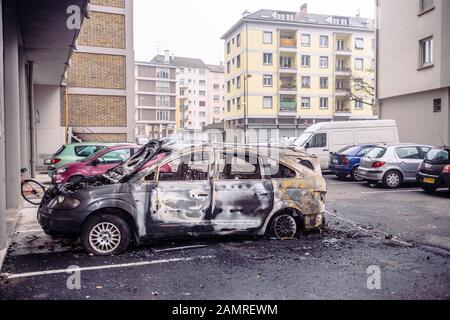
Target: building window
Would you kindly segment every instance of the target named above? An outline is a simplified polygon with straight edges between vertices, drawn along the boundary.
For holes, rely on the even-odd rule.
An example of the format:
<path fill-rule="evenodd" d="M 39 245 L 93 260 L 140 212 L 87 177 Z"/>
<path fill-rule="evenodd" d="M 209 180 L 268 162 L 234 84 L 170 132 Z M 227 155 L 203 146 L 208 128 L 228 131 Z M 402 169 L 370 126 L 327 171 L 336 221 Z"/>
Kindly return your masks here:
<path fill-rule="evenodd" d="M 227 44 L 227 53 L 228 55 L 231 51 L 231 44 L 229 41 Z"/>
<path fill-rule="evenodd" d="M 272 44 L 273 42 L 273 36 L 272 32 L 263 32 L 263 43 L 266 44 Z"/>
<path fill-rule="evenodd" d="M 433 64 L 433 37 L 429 37 L 420 41 L 420 67 L 425 67 L 432 66 Z"/>
<path fill-rule="evenodd" d="M 205 107 L 206 106 L 206 102 L 204 101 L 199 101 L 199 106 L 201 107 Z"/>
<path fill-rule="evenodd" d="M 361 78 L 355 78 L 354 81 L 354 88 L 357 90 L 362 90 L 364 86 L 364 80 Z"/>
<path fill-rule="evenodd" d="M 156 77 L 159 78 L 168 79 L 170 74 L 170 70 L 167 68 L 157 68 L 156 71 Z"/>
<path fill-rule="evenodd" d="M 328 48 L 329 46 L 329 37 L 327 36 L 320 36 L 320 47 L 324 48 Z"/>
<path fill-rule="evenodd" d="M 333 24 L 338 25 L 348 25 L 349 23 L 349 18 L 343 17 L 333 17 L 332 22 L 333 20 Z"/>
<path fill-rule="evenodd" d="M 204 80 L 199 80 L 199 85 L 202 86 L 206 86 L 206 81 Z"/>
<path fill-rule="evenodd" d="M 320 98 L 320 109 L 328 109 L 328 98 Z"/>
<path fill-rule="evenodd" d="M 272 87 L 273 85 L 273 76 L 271 75 L 263 75 L 263 86 L 266 87 Z"/>
<path fill-rule="evenodd" d="M 220 90 L 220 84 L 214 84 L 213 87 L 214 90 Z"/>
<path fill-rule="evenodd" d="M 236 43 L 237 47 L 240 47 L 241 45 L 241 36 L 239 33 L 236 37 Z"/>
<path fill-rule="evenodd" d="M 227 102 L 227 112 L 231 112 L 231 102 L 229 99 Z"/>
<path fill-rule="evenodd" d="M 214 102 L 220 102 L 220 96 L 216 95 L 214 95 L 213 98 Z"/>
<path fill-rule="evenodd" d="M 241 57 L 239 54 L 236 59 L 236 64 L 237 68 L 240 68 L 241 66 Z"/>
<path fill-rule="evenodd" d="M 266 65 L 272 65 L 273 61 L 273 57 L 272 53 L 263 53 L 263 64 Z"/>
<path fill-rule="evenodd" d="M 170 83 L 168 82 L 156 82 L 156 86 L 157 92 L 164 93 L 169 93 L 170 91 Z"/>
<path fill-rule="evenodd" d="M 328 68 L 328 57 L 322 57 L 324 56 L 320 57 L 320 68 Z"/>
<path fill-rule="evenodd" d="M 295 14 L 291 13 L 283 12 L 277 12 L 277 20 L 292 21 L 296 20 L 295 19 Z"/>
<path fill-rule="evenodd" d="M 241 76 L 238 76 L 236 80 L 237 84 L 237 89 L 240 89 L 241 87 Z"/>
<path fill-rule="evenodd" d="M 200 96 L 206 96 L 206 91 L 200 90 L 199 93 Z"/>
<path fill-rule="evenodd" d="M 184 72 L 184 68 L 180 68 L 179 71 L 179 72 L 183 74 Z"/>
<path fill-rule="evenodd" d="M 280 68 L 285 69 L 289 69 L 294 68 L 293 57 L 289 57 L 284 56 L 280 57 Z"/>
<path fill-rule="evenodd" d="M 241 108 L 241 99 L 239 96 L 236 100 L 237 104 L 237 109 L 240 110 Z"/>
<path fill-rule="evenodd" d="M 310 35 L 308 34 L 302 34 L 301 37 L 301 45 L 304 46 L 309 47 L 310 45 Z"/>
<path fill-rule="evenodd" d="M 157 121 L 169 121 L 169 111 L 163 111 L 157 110 L 156 115 L 157 117 Z"/>
<path fill-rule="evenodd" d="M 227 92 L 230 93 L 231 91 L 231 85 L 230 81 L 227 81 Z"/>
<path fill-rule="evenodd" d="M 441 112 L 441 99 L 434 99 L 433 102 L 433 109 L 435 113 Z"/>
<path fill-rule="evenodd" d="M 420 13 L 423 13 L 430 10 L 434 8 L 434 0 L 420 0 Z"/>
<path fill-rule="evenodd" d="M 355 41 L 355 48 L 360 50 L 364 49 L 364 39 L 362 38 L 356 38 Z"/>
<path fill-rule="evenodd" d="M 355 69 L 358 70 L 363 70 L 364 64 L 364 60 L 360 58 L 356 58 L 358 59 L 355 59 Z"/>
<path fill-rule="evenodd" d="M 311 85 L 310 81 L 311 83 L 311 78 L 308 76 L 302 76 L 301 78 L 301 82 L 302 88 L 310 88 Z"/>
<path fill-rule="evenodd" d="M 329 80 L 328 77 L 321 77 L 320 80 L 320 88 L 323 89 L 327 89 L 328 87 Z"/>
<path fill-rule="evenodd" d="M 358 99 L 356 100 L 355 101 L 355 110 L 362 110 L 363 108 L 363 101 L 364 100 Z"/>
<path fill-rule="evenodd" d="M 156 106 L 159 107 L 169 107 L 170 105 L 170 97 L 166 96 L 157 96 L 156 99 Z"/>
<path fill-rule="evenodd" d="M 309 69 L 310 65 L 310 56 L 308 55 L 302 55 L 301 58 L 301 66 L 304 67 L 308 67 Z"/>
<path fill-rule="evenodd" d="M 229 60 L 227 63 L 227 73 L 231 73 L 231 64 Z"/>
<path fill-rule="evenodd" d="M 263 108 L 266 109 L 272 109 L 273 107 L 273 97 L 263 97 Z"/>
<path fill-rule="evenodd" d="M 301 100 L 301 108 L 304 109 L 310 109 L 310 98 L 308 97 L 302 97 Z"/>

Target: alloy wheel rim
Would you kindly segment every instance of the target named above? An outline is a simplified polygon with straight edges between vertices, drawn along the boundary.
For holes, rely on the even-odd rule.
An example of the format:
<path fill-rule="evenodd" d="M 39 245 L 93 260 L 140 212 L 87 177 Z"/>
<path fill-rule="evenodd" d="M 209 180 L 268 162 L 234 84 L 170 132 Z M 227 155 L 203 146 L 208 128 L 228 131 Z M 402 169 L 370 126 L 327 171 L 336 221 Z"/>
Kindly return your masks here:
<path fill-rule="evenodd" d="M 295 219 L 290 215 L 285 214 L 276 218 L 274 222 L 274 231 L 276 236 L 280 239 L 289 238 L 293 238 L 297 232 L 297 225 Z"/>
<path fill-rule="evenodd" d="M 389 186 L 394 187 L 395 187 L 400 183 L 400 179 L 398 175 L 394 173 L 392 173 L 388 175 L 386 180 Z"/>
<path fill-rule="evenodd" d="M 121 235 L 120 231 L 117 226 L 111 223 L 106 222 L 102 222 L 94 226 L 91 230 L 89 234 L 89 240 L 91 247 L 100 253 L 105 254 L 110 253 L 117 249 L 120 244 L 121 240 Z"/>

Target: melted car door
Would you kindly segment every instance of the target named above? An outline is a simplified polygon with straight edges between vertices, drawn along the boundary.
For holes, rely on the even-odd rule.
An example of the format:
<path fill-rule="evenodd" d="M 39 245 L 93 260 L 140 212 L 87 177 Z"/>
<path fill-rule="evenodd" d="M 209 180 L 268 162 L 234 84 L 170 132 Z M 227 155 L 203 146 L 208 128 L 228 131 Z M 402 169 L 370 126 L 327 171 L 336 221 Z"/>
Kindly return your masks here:
<path fill-rule="evenodd" d="M 262 179 L 260 163 L 258 157 L 244 154 L 231 153 L 219 153 L 216 166 L 218 173 L 214 182 L 214 201 L 211 222 L 215 231 L 224 232 L 233 232 L 246 231 L 260 228 L 268 215 L 272 211 L 274 197 L 272 184 L 270 179 L 266 180 Z"/>
<path fill-rule="evenodd" d="M 166 236 L 172 234 L 179 233 L 180 235 L 186 232 L 206 232 L 210 231 L 210 224 L 207 218 L 211 211 L 212 195 L 210 173 L 211 171 L 210 152 L 193 152 L 178 157 L 167 164 L 165 170 L 160 170 L 157 184 L 154 191 L 155 199 L 153 206 L 152 220 L 160 227 L 166 229 Z"/>

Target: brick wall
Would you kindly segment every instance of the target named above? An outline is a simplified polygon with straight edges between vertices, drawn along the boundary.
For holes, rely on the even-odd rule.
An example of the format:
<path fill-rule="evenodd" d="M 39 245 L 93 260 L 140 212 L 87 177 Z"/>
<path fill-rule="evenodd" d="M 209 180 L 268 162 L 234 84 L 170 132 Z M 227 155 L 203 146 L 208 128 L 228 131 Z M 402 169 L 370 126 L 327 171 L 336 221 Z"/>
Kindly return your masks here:
<path fill-rule="evenodd" d="M 122 49 L 125 48 L 126 37 L 125 28 L 125 15 L 97 12 L 91 12 L 91 18 L 85 20 L 78 39 L 78 45 L 101 47 L 118 48 Z"/>
<path fill-rule="evenodd" d="M 127 142 L 127 136 L 126 134 L 114 133 L 111 134 L 105 133 L 94 134 L 76 133 L 76 136 L 83 140 L 83 141 L 96 142 L 119 143 Z"/>
<path fill-rule="evenodd" d="M 126 60 L 125 56 L 97 54 L 74 52 L 72 59 L 72 66 L 69 70 L 68 75 L 68 86 L 73 87 L 97 88 L 118 89 L 126 89 Z"/>
<path fill-rule="evenodd" d="M 74 127 L 126 127 L 127 123 L 126 101 L 126 97 L 116 96 L 77 95 L 69 95 L 69 126 Z M 65 108 L 63 107 L 61 112 L 62 126 L 65 126 Z"/>
<path fill-rule="evenodd" d="M 95 5 L 99 5 L 115 7 L 124 8 L 125 6 L 125 1 L 127 0 L 91 0 L 90 3 L 91 4 Z"/>

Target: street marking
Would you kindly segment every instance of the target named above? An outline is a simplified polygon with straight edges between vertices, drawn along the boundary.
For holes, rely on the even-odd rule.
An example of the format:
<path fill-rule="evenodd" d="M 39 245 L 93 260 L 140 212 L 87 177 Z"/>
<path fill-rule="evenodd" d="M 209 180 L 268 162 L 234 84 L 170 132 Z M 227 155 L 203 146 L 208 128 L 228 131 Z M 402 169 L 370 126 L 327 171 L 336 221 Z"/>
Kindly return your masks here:
<path fill-rule="evenodd" d="M 390 193 L 409 193 L 416 192 L 420 193 L 424 192 L 424 191 L 420 189 L 416 189 L 414 190 L 390 190 L 378 191 L 360 192 L 363 194 L 373 194 Z"/>
<path fill-rule="evenodd" d="M 43 271 L 31 272 L 27 273 L 15 274 L 7 274 L 9 273 L 0 274 L 0 276 L 6 277 L 7 279 L 11 279 L 26 278 L 38 276 L 58 274 L 75 272 L 88 271 L 102 270 L 107 269 L 126 268 L 131 267 L 151 265 L 162 264 L 174 262 L 184 262 L 196 260 L 207 259 L 211 259 L 216 257 L 214 256 L 197 256 L 199 257 L 182 258 L 178 258 L 157 260 L 147 261 L 132 263 L 112 265 L 106 265 L 89 267 L 73 268 L 62 269 Z"/>
<path fill-rule="evenodd" d="M 191 246 L 176 247 L 172 248 L 162 249 L 152 250 L 156 253 L 171 251 L 182 250 L 194 249 L 207 247 L 207 245 L 193 245 Z"/>
<path fill-rule="evenodd" d="M 347 223 L 351 225 L 355 228 L 369 235 L 378 240 L 386 240 L 386 238 L 379 237 L 374 233 L 379 233 L 383 235 L 385 237 L 389 235 L 389 234 L 382 231 L 376 230 L 372 230 L 372 231 L 365 228 L 359 226 L 354 222 L 329 211 L 324 211 L 328 214 Z M 388 241 L 391 241 L 396 242 L 406 246 L 412 247 L 414 245 L 412 244 L 398 239 L 394 236 L 393 238 Z"/>
<path fill-rule="evenodd" d="M 367 182 L 362 182 L 355 181 L 351 182 L 342 182 L 330 183 L 327 184 L 331 185 L 343 185 L 358 184 L 364 184 Z"/>

